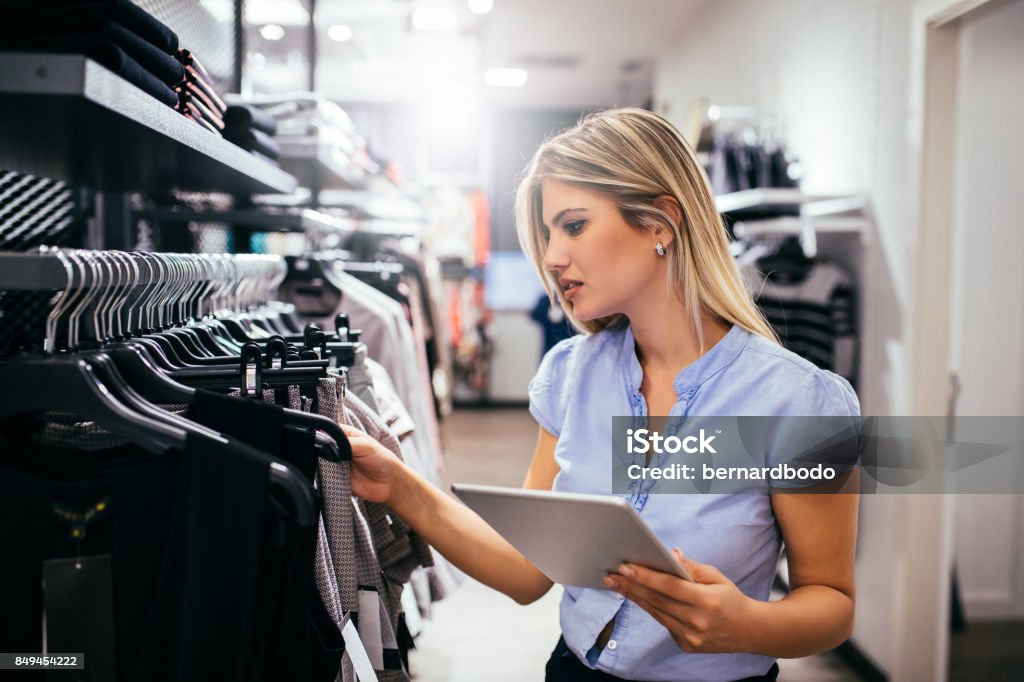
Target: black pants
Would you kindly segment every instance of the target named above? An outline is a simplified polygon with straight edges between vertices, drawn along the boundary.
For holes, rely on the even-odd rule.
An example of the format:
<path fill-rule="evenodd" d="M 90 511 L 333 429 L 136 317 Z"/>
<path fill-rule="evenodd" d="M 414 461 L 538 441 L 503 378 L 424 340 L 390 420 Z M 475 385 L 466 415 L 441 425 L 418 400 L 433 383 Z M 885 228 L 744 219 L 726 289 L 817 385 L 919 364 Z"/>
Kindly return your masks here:
<path fill-rule="evenodd" d="M 580 661 L 567 647 L 564 637 L 560 638 L 546 666 L 545 682 L 612 682 L 623 679 L 611 675 L 602 671 L 589 668 Z M 778 676 L 779 670 L 777 664 L 773 664 L 772 668 L 763 676 L 745 678 L 735 682 L 775 682 Z"/>

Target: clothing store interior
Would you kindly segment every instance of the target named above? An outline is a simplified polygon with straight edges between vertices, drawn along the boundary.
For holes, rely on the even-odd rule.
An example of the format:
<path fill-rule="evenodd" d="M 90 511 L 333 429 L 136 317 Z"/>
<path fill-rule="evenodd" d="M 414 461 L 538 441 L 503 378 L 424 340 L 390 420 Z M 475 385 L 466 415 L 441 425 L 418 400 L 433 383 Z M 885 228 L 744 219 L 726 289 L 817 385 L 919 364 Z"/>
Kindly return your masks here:
<path fill-rule="evenodd" d="M 632 106 L 656 113 L 677 128 L 705 170 L 732 256 L 753 300 L 786 349 L 850 382 L 864 415 L 1010 418 L 1024 414 L 1024 224 L 1017 206 L 1024 114 L 1024 0 L 10 0 L 0 30 L 0 588 L 0 669 L 18 679 L 153 680 L 540 681 L 561 632 L 562 584 L 526 606 L 468 576 L 385 503 L 353 495 L 354 428 L 368 435 L 445 495 L 457 483 L 521 488 L 539 442 L 529 386 L 547 350 L 579 334 L 521 246 L 513 210 L 523 169 L 543 142 L 594 112 Z M 778 659 L 779 680 L 1024 680 L 1024 467 L 1018 459 L 1015 484 L 967 494 L 861 494 L 857 510 L 855 622 L 845 643 L 813 655 Z M 783 547 L 769 600 L 784 600 L 791 588 Z M 54 660 L 77 656 L 77 672 L 53 670 Z"/>

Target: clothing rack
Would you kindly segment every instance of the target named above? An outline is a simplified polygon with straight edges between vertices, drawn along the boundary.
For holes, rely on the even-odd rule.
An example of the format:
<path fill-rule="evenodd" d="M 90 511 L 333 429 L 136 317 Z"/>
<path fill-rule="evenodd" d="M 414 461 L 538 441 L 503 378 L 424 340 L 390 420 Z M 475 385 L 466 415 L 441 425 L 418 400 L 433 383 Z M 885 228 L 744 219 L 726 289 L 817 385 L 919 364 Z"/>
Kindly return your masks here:
<path fill-rule="evenodd" d="M 224 254 L 175 254 L 63 249 L 42 247 L 38 252 L 20 253 L 0 252 L 0 290 L 35 290 L 42 291 L 108 285 L 107 281 L 99 279 L 106 272 L 124 269 L 124 275 L 135 286 L 165 283 L 175 278 L 179 284 L 220 281 L 238 291 L 245 291 L 241 284 L 243 279 L 269 276 L 283 279 L 285 266 L 281 257 L 249 254 L 232 255 Z M 172 275 L 173 268 L 179 270 Z"/>

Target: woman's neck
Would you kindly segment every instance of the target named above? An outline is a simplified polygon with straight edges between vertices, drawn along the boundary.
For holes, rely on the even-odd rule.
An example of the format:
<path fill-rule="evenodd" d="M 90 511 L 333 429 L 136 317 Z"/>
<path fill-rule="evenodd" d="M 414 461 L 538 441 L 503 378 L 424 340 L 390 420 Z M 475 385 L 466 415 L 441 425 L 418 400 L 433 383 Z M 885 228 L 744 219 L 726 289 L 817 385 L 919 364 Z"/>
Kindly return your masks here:
<path fill-rule="evenodd" d="M 662 314 L 630 317 L 630 323 L 636 346 L 637 357 L 645 371 L 668 371 L 674 373 L 691 364 L 721 340 L 728 331 L 729 327 L 717 319 L 707 316 L 703 317 L 703 349 L 690 316 L 684 308 L 678 308 L 675 314 Z"/>

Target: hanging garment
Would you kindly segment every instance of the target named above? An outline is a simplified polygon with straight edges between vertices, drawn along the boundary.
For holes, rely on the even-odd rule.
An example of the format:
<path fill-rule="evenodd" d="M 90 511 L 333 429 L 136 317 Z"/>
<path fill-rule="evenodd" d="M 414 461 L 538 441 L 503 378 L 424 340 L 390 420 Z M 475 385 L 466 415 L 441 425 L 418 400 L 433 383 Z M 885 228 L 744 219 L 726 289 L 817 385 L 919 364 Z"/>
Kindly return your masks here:
<path fill-rule="evenodd" d="M 357 520 L 356 565 L 358 580 L 359 633 L 380 682 L 396 682 L 410 680 L 403 664 L 398 638 L 401 610 L 401 593 L 412 569 L 423 560 L 429 561 L 429 549 L 397 516 L 390 516 L 385 505 L 351 498 Z M 331 402 L 331 393 L 337 401 L 337 389 L 329 383 L 323 383 L 318 390 L 318 405 L 323 414 L 335 409 L 342 423 L 357 427 L 382 442 L 397 456 L 402 457 L 396 441 L 374 415 L 352 394 L 347 394 L 343 403 Z M 348 672 L 348 667 L 343 664 L 343 672 Z"/>
<path fill-rule="evenodd" d="M 829 261 L 815 261 L 803 276 L 791 277 L 782 272 L 763 274 L 753 268 L 744 274 L 756 296 L 756 301 L 779 336 L 784 346 L 823 369 L 834 371 L 856 387 L 857 361 L 857 340 L 855 292 L 851 279 L 843 269 Z"/>
<path fill-rule="evenodd" d="M 369 364 L 373 362 L 368 359 L 366 348 L 364 344 L 359 344 L 354 351 L 353 365 L 347 370 L 347 388 L 351 391 L 374 412 L 384 416 L 378 403 Z M 388 423 L 389 429 L 392 424 Z"/>
<path fill-rule="evenodd" d="M 268 459 L 189 436 L 183 449 L 154 456 L 131 445 L 91 452 L 45 447 L 9 434 L 0 437 L 0 518 L 17 521 L 3 524 L 8 561 L 0 562 L 0 591 L 5 607 L 0 617 L 0 648 L 9 651 L 40 651 L 44 603 L 49 613 L 50 649 L 60 646 L 54 633 L 59 611 L 90 610 L 76 616 L 98 640 L 82 679 L 98 680 L 113 672 L 119 680 L 262 679 L 259 667 L 266 654 L 253 646 L 260 623 L 270 622 L 278 606 L 278 592 L 258 593 L 260 568 L 272 553 L 285 558 L 280 584 L 297 579 L 290 571 L 301 549 L 303 531 L 279 505 L 268 501 Z M 56 605 L 43 591 L 44 578 L 56 582 L 57 565 L 49 562 L 78 557 L 111 591 L 105 600 L 92 590 L 89 597 Z M 274 634 L 300 624 L 278 620 L 269 642 L 283 660 L 300 670 L 299 653 Z M 104 628 L 112 634 L 112 645 L 103 649 Z"/>
<path fill-rule="evenodd" d="M 283 389 L 263 389 L 263 403 L 199 390 L 187 413 L 190 419 L 254 445 L 259 444 L 272 454 L 286 460 L 304 474 L 312 484 L 317 468 L 317 455 L 313 448 L 314 438 L 311 432 L 302 432 L 285 427 L 280 404 L 296 410 L 312 402 L 301 396 L 298 387 L 290 386 Z M 339 627 L 344 610 L 338 589 L 338 584 L 328 552 L 322 518 L 309 542 L 313 545 L 303 553 L 309 562 L 292 570 L 303 579 L 295 585 L 282 585 L 269 576 L 262 581 L 277 592 L 286 591 L 290 594 L 282 599 L 282 611 L 306 609 L 304 622 L 310 621 L 312 630 L 306 633 L 309 638 L 307 659 L 313 670 L 312 679 L 325 682 L 334 679 L 338 672 L 343 648 Z M 282 670 L 279 663 L 268 662 L 264 667 L 270 674 L 268 679 L 294 678 L 301 679 L 299 670 Z M 314 582 L 317 598 L 312 599 Z M 265 629 L 273 629 L 273 623 L 268 623 Z M 264 567 L 269 571 L 274 570 L 272 565 Z"/>
<path fill-rule="evenodd" d="M 333 328 L 335 315 L 347 312 L 352 327 L 362 330 L 361 339 L 366 345 L 369 356 L 385 367 L 417 427 L 413 433 L 419 453 L 430 463 L 418 472 L 436 485 L 440 484 L 442 467 L 440 433 L 427 378 L 422 376 L 420 358 L 413 331 L 400 304 L 362 281 L 345 272 L 334 271 L 332 274 L 344 291 L 344 296 L 329 296 L 329 292 L 311 292 L 308 286 L 300 282 L 285 281 L 280 288 L 281 295 L 295 305 L 298 312 L 310 321 L 329 329 Z"/>

